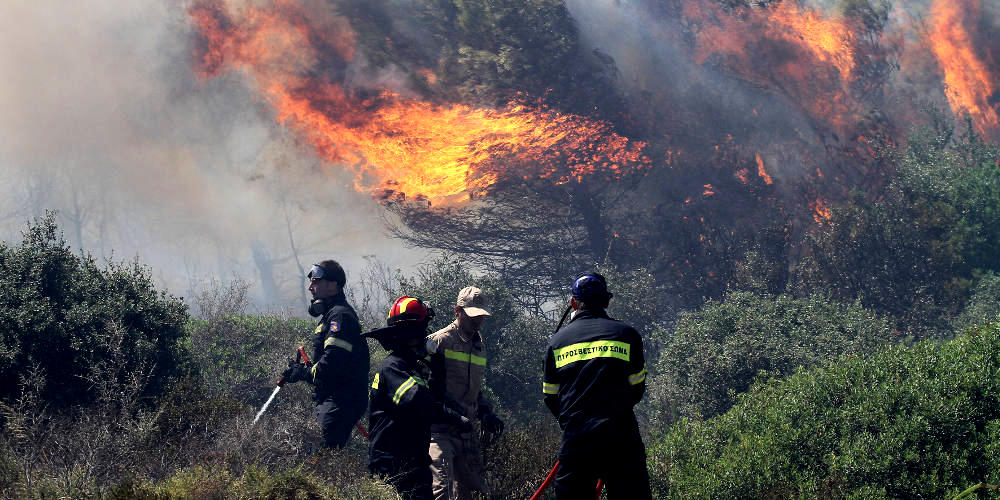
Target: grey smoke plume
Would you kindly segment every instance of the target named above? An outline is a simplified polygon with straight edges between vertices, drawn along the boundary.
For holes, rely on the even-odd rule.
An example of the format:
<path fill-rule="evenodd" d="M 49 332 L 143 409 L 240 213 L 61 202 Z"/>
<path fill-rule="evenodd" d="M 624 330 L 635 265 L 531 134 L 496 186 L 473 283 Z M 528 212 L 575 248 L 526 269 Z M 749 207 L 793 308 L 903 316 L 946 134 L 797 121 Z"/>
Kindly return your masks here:
<path fill-rule="evenodd" d="M 55 208 L 68 243 L 100 256 L 127 259 L 137 255 L 171 293 L 189 296 L 213 276 L 226 281 L 235 275 L 250 282 L 259 307 L 301 306 L 303 281 L 299 269 L 323 258 L 337 258 L 356 277 L 370 254 L 394 268 L 418 261 L 424 254 L 402 248 L 383 234 L 378 205 L 367 196 L 353 191 L 352 180 L 318 164 L 314 154 L 277 125 L 254 91 L 236 74 L 201 82 L 191 71 L 192 35 L 181 3 L 170 0 L 98 0 L 79 2 L 14 0 L 5 4 L 0 26 L 0 162 L 0 238 L 16 242 L 27 220 Z"/>

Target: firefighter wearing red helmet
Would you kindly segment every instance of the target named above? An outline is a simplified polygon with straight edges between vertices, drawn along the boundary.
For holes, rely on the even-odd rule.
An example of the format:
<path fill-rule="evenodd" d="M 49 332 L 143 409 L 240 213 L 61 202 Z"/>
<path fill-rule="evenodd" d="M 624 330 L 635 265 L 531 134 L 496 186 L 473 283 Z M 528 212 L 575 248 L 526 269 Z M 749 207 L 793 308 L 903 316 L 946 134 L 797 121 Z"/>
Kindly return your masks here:
<path fill-rule="evenodd" d="M 369 471 L 384 478 L 394 486 L 404 500 L 428 500 L 432 498 L 429 446 L 431 425 L 438 423 L 454 425 L 464 429 L 471 429 L 471 421 L 435 398 L 428 385 L 430 370 L 424 359 L 427 355 L 425 341 L 428 326 L 433 316 L 433 310 L 417 298 L 404 296 L 395 301 L 388 315 L 387 326 L 361 335 L 376 339 L 389 353 L 381 365 L 371 385 L 369 408 L 370 442 L 369 449 Z"/>
<path fill-rule="evenodd" d="M 645 451 L 633 410 L 644 394 L 646 373 L 642 341 L 637 331 L 627 324 L 610 318 L 605 310 L 612 296 L 602 275 L 595 273 L 587 273 L 577 278 L 572 287 L 571 305 L 575 312 L 569 323 L 551 336 L 545 359 L 543 387 L 545 403 L 556 417 L 564 434 L 558 455 L 559 465 L 555 480 L 556 497 L 560 500 L 592 498 L 598 481 L 604 481 L 609 499 L 651 499 Z"/>

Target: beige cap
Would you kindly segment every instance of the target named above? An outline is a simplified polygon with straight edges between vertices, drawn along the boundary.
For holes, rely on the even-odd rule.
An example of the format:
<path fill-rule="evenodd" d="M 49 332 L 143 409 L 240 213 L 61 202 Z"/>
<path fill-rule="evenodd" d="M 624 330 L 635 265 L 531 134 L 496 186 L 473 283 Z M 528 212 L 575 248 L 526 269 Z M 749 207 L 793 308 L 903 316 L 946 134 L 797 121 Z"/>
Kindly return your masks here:
<path fill-rule="evenodd" d="M 456 305 L 462 308 L 469 317 L 485 316 L 491 315 L 485 308 L 486 304 L 486 297 L 480 288 L 469 286 L 464 288 L 459 292 Z"/>

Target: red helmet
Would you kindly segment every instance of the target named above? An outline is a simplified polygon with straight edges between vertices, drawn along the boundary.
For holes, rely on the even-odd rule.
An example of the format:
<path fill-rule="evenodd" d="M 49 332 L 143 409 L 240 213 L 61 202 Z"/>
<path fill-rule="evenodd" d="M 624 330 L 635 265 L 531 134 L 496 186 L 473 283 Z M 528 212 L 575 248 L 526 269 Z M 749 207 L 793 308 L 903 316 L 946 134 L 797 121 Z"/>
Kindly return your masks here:
<path fill-rule="evenodd" d="M 388 315 L 387 324 L 391 326 L 404 322 L 429 322 L 434 318 L 435 314 L 433 309 L 424 304 L 420 299 L 407 296 L 402 296 L 397 299 L 391 307 Z"/>

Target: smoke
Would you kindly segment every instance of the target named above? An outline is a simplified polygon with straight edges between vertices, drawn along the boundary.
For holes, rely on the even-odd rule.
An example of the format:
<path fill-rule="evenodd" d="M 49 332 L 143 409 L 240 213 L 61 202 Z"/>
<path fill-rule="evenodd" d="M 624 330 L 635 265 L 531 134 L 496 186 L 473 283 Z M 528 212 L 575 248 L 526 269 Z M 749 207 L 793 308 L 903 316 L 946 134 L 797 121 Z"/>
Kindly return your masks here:
<path fill-rule="evenodd" d="M 749 84 L 718 64 L 705 64 L 695 58 L 696 43 L 690 20 L 685 17 L 679 2 L 656 3 L 639 0 L 567 0 L 567 6 L 580 31 L 581 40 L 590 49 L 602 52 L 613 58 L 620 74 L 619 85 L 630 104 L 630 112 L 642 122 L 644 116 L 650 130 L 665 130 L 669 141 L 697 153 L 734 140 L 742 146 L 751 160 L 758 153 L 767 165 L 769 173 L 784 182 L 778 185 L 788 186 L 820 165 L 802 165 L 802 158 L 822 158 L 822 142 L 829 140 L 828 131 L 816 129 L 805 110 L 789 95 L 769 89 L 759 82 Z M 785 145 L 790 142 L 797 143 L 793 155 Z"/>
<path fill-rule="evenodd" d="M 357 276 L 366 256 L 373 255 L 393 268 L 420 260 L 424 255 L 404 249 L 383 235 L 378 203 L 352 189 L 352 178 L 325 170 L 312 153 L 275 122 L 272 112 L 239 73 L 204 81 L 192 73 L 194 35 L 182 6 L 171 0 L 62 2 L 14 0 L 6 3 L 0 27 L 0 103 L 0 238 L 16 241 L 28 220 L 55 208 L 68 243 L 105 258 L 127 259 L 137 255 L 172 294 L 191 296 L 212 276 L 227 280 L 235 276 L 251 282 L 259 307 L 301 305 L 303 283 L 299 268 L 325 258 L 336 258 Z"/>

